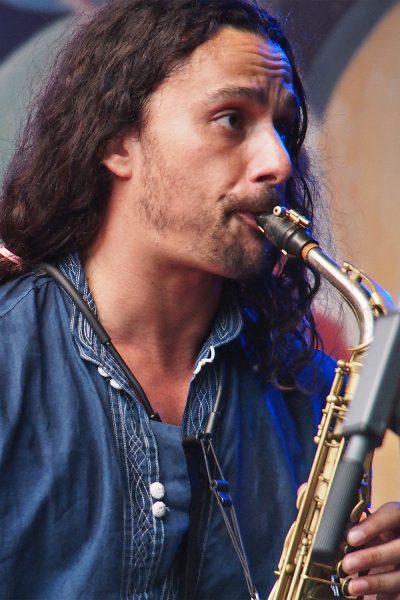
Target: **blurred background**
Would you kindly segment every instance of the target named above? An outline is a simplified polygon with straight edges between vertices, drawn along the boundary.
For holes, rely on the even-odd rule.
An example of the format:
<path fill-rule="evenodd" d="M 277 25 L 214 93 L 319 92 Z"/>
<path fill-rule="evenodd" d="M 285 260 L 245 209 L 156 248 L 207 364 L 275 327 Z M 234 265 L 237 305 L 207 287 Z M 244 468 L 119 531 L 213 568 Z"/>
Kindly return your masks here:
<path fill-rule="evenodd" d="M 400 290 L 400 262 L 397 257 L 400 215 L 400 206 L 397 176 L 400 172 L 400 0 L 265 0 L 261 4 L 280 19 L 293 44 L 304 80 L 311 110 L 311 130 L 309 143 L 314 167 L 320 176 L 323 201 L 330 225 L 327 237 L 334 243 L 329 248 L 339 261 L 346 259 L 364 270 L 388 290 L 397 301 Z M 91 11 L 102 2 L 94 0 L 0 0 L 0 179 L 4 172 L 28 106 L 41 79 L 67 34 L 82 12 Z M 354 329 L 348 313 L 340 308 L 340 300 L 327 291 L 317 307 L 326 349 L 337 358 L 341 357 L 347 346 L 355 342 Z M 389 431 L 382 448 L 377 452 L 374 461 L 373 505 L 377 506 L 387 500 L 400 498 L 399 439 Z"/>

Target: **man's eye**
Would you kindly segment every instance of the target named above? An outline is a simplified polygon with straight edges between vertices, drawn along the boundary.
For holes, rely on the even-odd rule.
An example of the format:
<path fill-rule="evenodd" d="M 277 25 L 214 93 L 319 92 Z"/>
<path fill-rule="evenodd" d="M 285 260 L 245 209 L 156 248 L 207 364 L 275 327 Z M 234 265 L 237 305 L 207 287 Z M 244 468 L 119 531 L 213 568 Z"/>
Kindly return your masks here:
<path fill-rule="evenodd" d="M 244 120 L 242 116 L 239 112 L 235 111 L 218 116 L 215 121 L 227 128 L 230 129 L 239 131 L 243 129 L 244 125 Z"/>
<path fill-rule="evenodd" d="M 289 143 L 294 133 L 294 123 L 290 120 L 281 120 L 275 123 L 274 126 L 276 131 L 280 137 L 282 141 L 285 146 Z"/>

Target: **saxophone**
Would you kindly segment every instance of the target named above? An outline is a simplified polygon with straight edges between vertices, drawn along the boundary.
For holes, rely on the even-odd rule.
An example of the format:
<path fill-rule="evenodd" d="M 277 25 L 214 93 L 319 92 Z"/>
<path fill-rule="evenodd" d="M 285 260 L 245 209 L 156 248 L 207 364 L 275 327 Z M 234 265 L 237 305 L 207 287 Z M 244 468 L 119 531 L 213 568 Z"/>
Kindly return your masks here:
<path fill-rule="evenodd" d="M 359 330 L 358 344 L 350 350 L 350 360 L 338 360 L 334 378 L 314 441 L 318 445 L 308 480 L 297 499 L 298 517 L 288 532 L 276 574 L 278 578 L 268 600 L 327 600 L 335 598 L 348 598 L 345 582 L 341 583 L 345 576 L 338 565 L 315 564 L 312 559 L 313 545 L 338 464 L 345 448 L 345 441 L 341 433 L 342 425 L 359 380 L 366 351 L 373 339 L 374 321 L 392 310 L 393 306 L 387 293 L 364 274 L 349 263 L 343 263 L 342 268 L 323 252 L 308 230 L 309 221 L 295 211 L 280 207 L 275 207 L 272 214 L 256 217 L 260 231 L 285 254 L 298 257 L 318 272 L 339 291 L 355 315 Z M 367 509 L 370 499 L 370 470 L 372 458 L 371 453 L 364 465 L 364 475 L 359 487 L 358 496 L 350 517 L 350 522 L 356 522 Z"/>

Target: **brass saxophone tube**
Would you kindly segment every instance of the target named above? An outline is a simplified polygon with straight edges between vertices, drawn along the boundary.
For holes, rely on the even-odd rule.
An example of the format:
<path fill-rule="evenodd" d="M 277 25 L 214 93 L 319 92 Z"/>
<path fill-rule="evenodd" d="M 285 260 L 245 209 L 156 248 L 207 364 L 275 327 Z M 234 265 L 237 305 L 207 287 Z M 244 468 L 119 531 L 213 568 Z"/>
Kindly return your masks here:
<path fill-rule="evenodd" d="M 373 338 L 375 318 L 390 311 L 393 307 L 389 296 L 367 276 L 348 263 L 341 267 L 330 257 L 322 251 L 308 229 L 309 222 L 295 211 L 276 206 L 272 214 L 258 216 L 257 221 L 261 232 L 284 253 L 297 257 L 318 272 L 342 295 L 357 320 L 359 335 L 358 343 L 350 350 L 351 356 L 349 361 L 339 360 L 330 392 L 327 398 L 315 440 L 317 448 L 307 483 L 298 502 L 298 515 L 287 536 L 276 574 L 278 578 L 268 600 L 327 600 L 347 597 L 341 590 L 340 582 L 336 572 L 336 565 L 322 565 L 313 563 L 311 558 L 313 545 L 336 470 L 345 448 L 345 442 L 341 430 L 348 406 L 354 395 L 361 373 L 364 355 Z M 369 473 L 372 455 L 364 466 L 364 485 L 360 486 L 359 498 L 352 512 L 352 520 L 357 521 L 368 504 L 370 497 Z"/>
<path fill-rule="evenodd" d="M 360 284 L 349 278 L 348 274 L 330 257 L 326 254 L 318 246 L 314 246 L 308 250 L 304 258 L 305 262 L 314 268 L 331 284 L 332 284 L 345 300 L 351 309 L 357 321 L 359 329 L 359 346 L 369 345 L 373 338 L 374 322 L 374 317 L 371 308 L 369 296 Z M 351 303 L 348 301 L 351 297 Z"/>

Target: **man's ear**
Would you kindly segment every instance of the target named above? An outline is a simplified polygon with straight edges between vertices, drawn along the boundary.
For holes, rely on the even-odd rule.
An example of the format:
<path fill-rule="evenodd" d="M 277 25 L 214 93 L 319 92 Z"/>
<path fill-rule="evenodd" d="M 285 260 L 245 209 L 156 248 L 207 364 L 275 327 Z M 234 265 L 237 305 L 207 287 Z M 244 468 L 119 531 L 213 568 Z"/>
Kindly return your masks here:
<path fill-rule="evenodd" d="M 113 175 L 125 179 L 129 179 L 133 173 L 134 151 L 138 142 L 138 136 L 132 131 L 127 132 L 125 131 L 108 142 L 101 162 Z"/>

